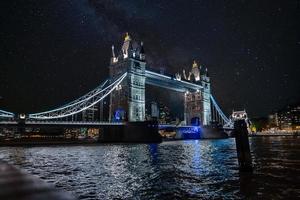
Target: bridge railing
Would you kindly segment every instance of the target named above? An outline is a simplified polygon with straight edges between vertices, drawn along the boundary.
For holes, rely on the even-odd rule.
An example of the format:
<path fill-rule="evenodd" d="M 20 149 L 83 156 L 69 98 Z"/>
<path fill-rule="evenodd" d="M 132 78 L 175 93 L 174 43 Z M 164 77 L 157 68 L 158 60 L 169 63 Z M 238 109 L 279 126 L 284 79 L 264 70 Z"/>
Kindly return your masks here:
<path fill-rule="evenodd" d="M 9 111 L 0 110 L 0 118 L 7 118 L 5 119 L 10 118 L 14 118 L 15 117 L 14 113 L 8 112 Z"/>
<path fill-rule="evenodd" d="M 38 124 L 45 125 L 49 124 L 49 125 L 53 124 L 62 125 L 123 125 L 126 123 L 122 122 L 116 122 L 98 121 L 39 121 L 29 120 L 24 123 L 29 124 L 33 124 L 31 125 Z"/>

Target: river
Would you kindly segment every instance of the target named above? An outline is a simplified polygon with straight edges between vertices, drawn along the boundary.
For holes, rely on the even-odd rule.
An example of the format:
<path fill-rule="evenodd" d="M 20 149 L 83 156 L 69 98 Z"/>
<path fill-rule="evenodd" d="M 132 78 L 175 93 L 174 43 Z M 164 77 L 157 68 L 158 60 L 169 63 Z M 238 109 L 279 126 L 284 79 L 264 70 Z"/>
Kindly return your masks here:
<path fill-rule="evenodd" d="M 36 147 L 0 147 L 0 159 L 15 165 L 26 171 L 54 184 L 58 187 L 71 192 L 80 199 L 246 199 L 290 199 L 300 198 L 300 138 L 286 137 L 256 137 L 250 139 L 251 152 L 254 166 L 253 175 L 245 173 L 239 173 L 234 139 L 170 141 L 157 144 L 102 144 L 91 146 L 58 146 Z"/>

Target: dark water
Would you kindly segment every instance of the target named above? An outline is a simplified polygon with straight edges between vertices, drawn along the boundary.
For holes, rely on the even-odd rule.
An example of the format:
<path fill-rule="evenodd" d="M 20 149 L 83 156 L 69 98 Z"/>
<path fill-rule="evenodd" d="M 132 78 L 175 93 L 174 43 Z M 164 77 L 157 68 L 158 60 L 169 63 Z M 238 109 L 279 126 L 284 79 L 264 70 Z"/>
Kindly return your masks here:
<path fill-rule="evenodd" d="M 36 175 L 49 182 L 53 182 L 56 186 L 72 192 L 81 199 L 189 199 L 242 199 L 246 198 L 253 199 L 293 199 L 300 198 L 300 138 L 284 137 L 262 137 L 251 139 L 251 148 L 254 166 L 254 175 L 240 174 L 238 170 L 234 139 L 216 140 L 195 140 L 166 142 L 159 144 L 115 144 L 92 146 L 68 146 L 46 147 L 0 147 L 0 159 L 4 160 L 17 165 L 29 172 Z"/>

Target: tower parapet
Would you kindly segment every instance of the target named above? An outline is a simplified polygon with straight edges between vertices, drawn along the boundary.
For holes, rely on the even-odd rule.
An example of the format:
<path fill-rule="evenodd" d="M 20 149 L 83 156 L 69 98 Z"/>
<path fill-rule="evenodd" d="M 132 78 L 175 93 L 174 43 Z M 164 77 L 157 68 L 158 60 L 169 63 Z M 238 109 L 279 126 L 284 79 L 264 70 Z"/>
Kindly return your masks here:
<path fill-rule="evenodd" d="M 191 72 L 193 75 L 196 82 L 200 80 L 200 70 L 196 61 L 194 60 L 192 67 L 192 71 Z"/>

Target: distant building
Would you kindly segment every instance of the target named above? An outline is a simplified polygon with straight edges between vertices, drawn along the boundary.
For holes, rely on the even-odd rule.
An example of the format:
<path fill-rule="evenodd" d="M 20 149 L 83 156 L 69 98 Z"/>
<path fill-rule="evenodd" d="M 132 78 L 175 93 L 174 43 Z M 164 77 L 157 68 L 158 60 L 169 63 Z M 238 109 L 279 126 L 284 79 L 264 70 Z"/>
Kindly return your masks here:
<path fill-rule="evenodd" d="M 159 119 L 159 108 L 157 103 L 155 102 L 151 102 L 151 117 L 154 118 Z"/>
<path fill-rule="evenodd" d="M 268 123 L 270 128 L 279 127 L 278 115 L 279 114 L 275 113 L 268 116 Z"/>
<path fill-rule="evenodd" d="M 280 129 L 289 130 L 300 130 L 300 105 L 295 105 L 293 106 L 288 106 L 284 109 L 280 111 L 277 113 L 278 117 L 278 124 Z"/>
<path fill-rule="evenodd" d="M 168 107 L 165 105 L 161 103 L 159 105 L 159 123 L 162 124 L 167 124 L 171 122 L 172 121 L 169 107 Z"/>
<path fill-rule="evenodd" d="M 282 130 L 300 130 L 300 105 L 289 105 L 283 109 L 273 114 L 269 115 L 268 120 L 268 127 L 271 128 L 278 128 Z"/>

